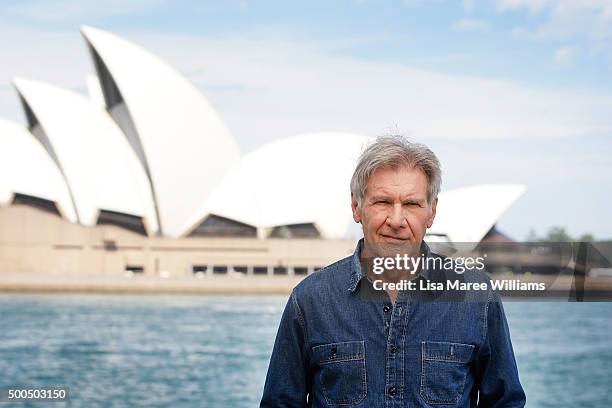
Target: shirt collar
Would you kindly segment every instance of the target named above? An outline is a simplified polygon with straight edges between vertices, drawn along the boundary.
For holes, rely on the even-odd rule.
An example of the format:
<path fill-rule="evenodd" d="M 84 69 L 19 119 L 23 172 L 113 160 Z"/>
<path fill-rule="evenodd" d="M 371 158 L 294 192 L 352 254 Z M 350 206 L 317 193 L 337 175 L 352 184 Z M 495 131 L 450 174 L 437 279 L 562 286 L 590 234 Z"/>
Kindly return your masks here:
<path fill-rule="evenodd" d="M 358 242 L 355 250 L 351 258 L 351 270 L 350 279 L 348 287 L 348 291 L 352 293 L 356 290 L 359 283 L 366 275 L 361 265 L 360 256 L 362 249 L 363 251 L 364 240 L 362 237 Z M 421 252 L 424 256 L 425 260 L 430 254 L 430 250 L 428 245 L 422 240 L 421 248 Z M 421 273 L 422 275 L 428 271 L 424 270 Z"/>

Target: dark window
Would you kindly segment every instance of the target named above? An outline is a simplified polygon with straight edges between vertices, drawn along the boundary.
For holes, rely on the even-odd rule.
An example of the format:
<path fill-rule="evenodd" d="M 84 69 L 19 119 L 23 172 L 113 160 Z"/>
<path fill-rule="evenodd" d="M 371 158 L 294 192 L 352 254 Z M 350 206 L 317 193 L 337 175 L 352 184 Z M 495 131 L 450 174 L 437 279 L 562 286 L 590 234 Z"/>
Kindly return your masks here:
<path fill-rule="evenodd" d="M 287 267 L 281 266 L 275 266 L 273 269 L 273 274 L 276 275 L 286 275 L 288 272 Z"/>
<path fill-rule="evenodd" d="M 144 273 L 144 267 L 140 265 L 126 265 L 125 270 L 126 272 L 139 273 Z"/>
<path fill-rule="evenodd" d="M 107 251 L 115 251 L 118 249 L 115 241 L 113 240 L 104 240 L 103 243 L 104 249 Z"/>
<path fill-rule="evenodd" d="M 55 202 L 41 198 L 36 197 L 18 193 L 14 194 L 13 204 L 20 205 L 25 205 L 33 207 L 55 215 L 61 215 L 55 203 Z"/>
<path fill-rule="evenodd" d="M 208 268 L 206 265 L 193 265 L 192 268 L 192 273 L 196 274 L 197 273 L 206 273 L 206 272 Z"/>
<path fill-rule="evenodd" d="M 228 267 L 226 266 L 215 265 L 214 267 L 213 265 L 213 274 L 227 274 L 228 270 Z"/>
<path fill-rule="evenodd" d="M 306 275 L 308 271 L 308 268 L 306 267 L 301 266 L 297 267 L 294 267 L 294 274 L 299 275 Z"/>
<path fill-rule="evenodd" d="M 257 237 L 257 229 L 253 226 L 230 219 L 212 214 L 211 214 L 187 236 L 192 237 L 204 237 L 208 236 L 221 237 Z"/>
<path fill-rule="evenodd" d="M 248 271 L 248 270 L 247 266 L 234 266 L 233 268 L 235 272 L 246 274 Z"/>
<path fill-rule="evenodd" d="M 113 225 L 118 226 L 142 235 L 146 235 L 146 231 L 142 217 L 132 215 L 108 210 L 101 210 L 98 216 L 97 225 Z"/>
<path fill-rule="evenodd" d="M 312 223 L 304 223 L 300 224 L 295 224 L 278 226 L 274 227 L 270 234 L 270 238 L 320 238 L 321 236 L 315 225 Z"/>
<path fill-rule="evenodd" d="M 267 274 L 268 272 L 268 267 L 266 266 L 255 266 L 253 269 L 253 274 L 258 275 Z"/>

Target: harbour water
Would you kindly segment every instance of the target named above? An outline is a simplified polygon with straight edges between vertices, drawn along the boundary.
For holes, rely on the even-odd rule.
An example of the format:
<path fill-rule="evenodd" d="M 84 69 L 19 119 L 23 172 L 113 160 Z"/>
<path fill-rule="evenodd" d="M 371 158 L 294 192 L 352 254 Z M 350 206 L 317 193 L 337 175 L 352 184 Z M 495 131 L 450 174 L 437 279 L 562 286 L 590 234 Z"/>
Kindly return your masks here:
<path fill-rule="evenodd" d="M 286 298 L 282 296 L 94 295 L 62 294 L 42 295 L 2 294 L 0 302 L 0 387 L 21 385 L 31 387 L 69 386 L 70 401 L 54 403 L 52 407 L 124 407 L 135 406 L 236 408 L 257 406 L 261 392 L 277 326 Z M 518 302 L 505 304 L 522 381 L 528 397 L 528 407 L 612 407 L 612 303 Z"/>

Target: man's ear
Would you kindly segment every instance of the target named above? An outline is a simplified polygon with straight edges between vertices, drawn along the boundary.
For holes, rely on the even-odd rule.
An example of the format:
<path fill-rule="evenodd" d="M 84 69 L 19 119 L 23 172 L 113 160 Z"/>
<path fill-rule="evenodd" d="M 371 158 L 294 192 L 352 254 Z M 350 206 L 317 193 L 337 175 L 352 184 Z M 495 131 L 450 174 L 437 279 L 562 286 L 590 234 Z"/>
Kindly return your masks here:
<path fill-rule="evenodd" d="M 351 193 L 351 207 L 353 215 L 353 218 L 356 223 L 360 223 L 361 221 L 361 211 L 359 207 L 358 203 L 355 197 Z"/>
<path fill-rule="evenodd" d="M 431 213 L 428 219 L 427 226 L 427 228 L 430 228 L 433 224 L 436 215 L 436 211 L 438 199 L 437 197 L 432 203 L 431 208 Z"/>

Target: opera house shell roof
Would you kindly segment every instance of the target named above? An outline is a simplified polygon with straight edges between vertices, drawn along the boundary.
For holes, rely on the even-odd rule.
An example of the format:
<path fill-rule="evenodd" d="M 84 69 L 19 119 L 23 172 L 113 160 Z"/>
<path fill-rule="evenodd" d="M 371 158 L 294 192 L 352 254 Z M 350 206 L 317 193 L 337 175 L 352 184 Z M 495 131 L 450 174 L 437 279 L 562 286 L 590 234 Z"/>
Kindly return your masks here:
<path fill-rule="evenodd" d="M 3 121 L 0 125 L 0 205 L 22 202 L 27 197 L 53 203 L 63 218 L 89 226 L 108 223 L 122 226 L 145 235 L 173 237 L 226 236 L 296 238 L 347 238 L 355 228 L 350 209 L 349 181 L 359 154 L 370 139 L 363 135 L 335 132 L 310 133 L 277 140 L 242 156 L 234 138 L 208 100 L 188 81 L 170 66 L 139 46 L 110 33 L 84 26 L 81 30 L 91 55 L 99 84 L 91 99 L 53 85 L 17 78 L 14 83 L 27 120 L 27 127 Z M 524 191 L 524 187 L 512 185 L 485 185 L 447 191 L 440 194 L 436 221 L 429 233 L 446 236 L 452 242 L 479 241 L 501 216 Z"/>
<path fill-rule="evenodd" d="M 54 204 L 60 215 L 72 222 L 78 221 L 76 215 L 69 191 L 59 168 L 56 163 L 43 146 L 25 127 L 19 124 L 0 119 L 0 207 L 21 202 L 30 198 L 37 199 L 38 203 L 42 204 L 46 201 Z"/>
<path fill-rule="evenodd" d="M 228 174 L 203 207 L 186 226 L 187 233 L 210 213 L 247 224 L 263 230 L 259 235 L 268 235 L 266 229 L 270 229 L 310 224 L 322 236 L 332 238 L 346 237 L 349 226 L 353 222 L 350 207 L 350 195 L 349 182 L 359 154 L 368 141 L 367 137 L 350 133 L 324 132 L 296 136 L 269 143 L 244 156 Z"/>
<path fill-rule="evenodd" d="M 14 83 L 21 98 L 25 109 L 29 127 L 47 149 L 51 157 L 55 157 L 74 199 L 78 218 L 83 225 L 96 225 L 101 218 L 114 216 L 134 217 L 132 228 L 139 230 L 145 227 L 148 233 L 153 234 L 157 232 L 157 222 L 150 190 L 146 175 L 133 151 L 119 128 L 105 110 L 96 106 L 86 97 L 52 85 L 23 79 L 15 79 Z"/>
<path fill-rule="evenodd" d="M 209 197 L 217 183 L 239 158 L 238 145 L 213 107 L 201 93 L 174 69 L 144 49 L 113 34 L 89 27 L 83 27 L 81 31 L 90 50 L 106 103 L 106 108 L 124 132 L 150 178 L 162 234 L 169 236 L 179 236 L 186 221 Z"/>
<path fill-rule="evenodd" d="M 452 242 L 470 243 L 479 242 L 503 214 L 526 191 L 526 187 L 522 185 L 502 184 L 494 185 L 479 185 L 460 188 L 443 192 L 439 194 L 436 217 L 433 225 L 427 232 L 431 235 L 444 235 Z"/>

